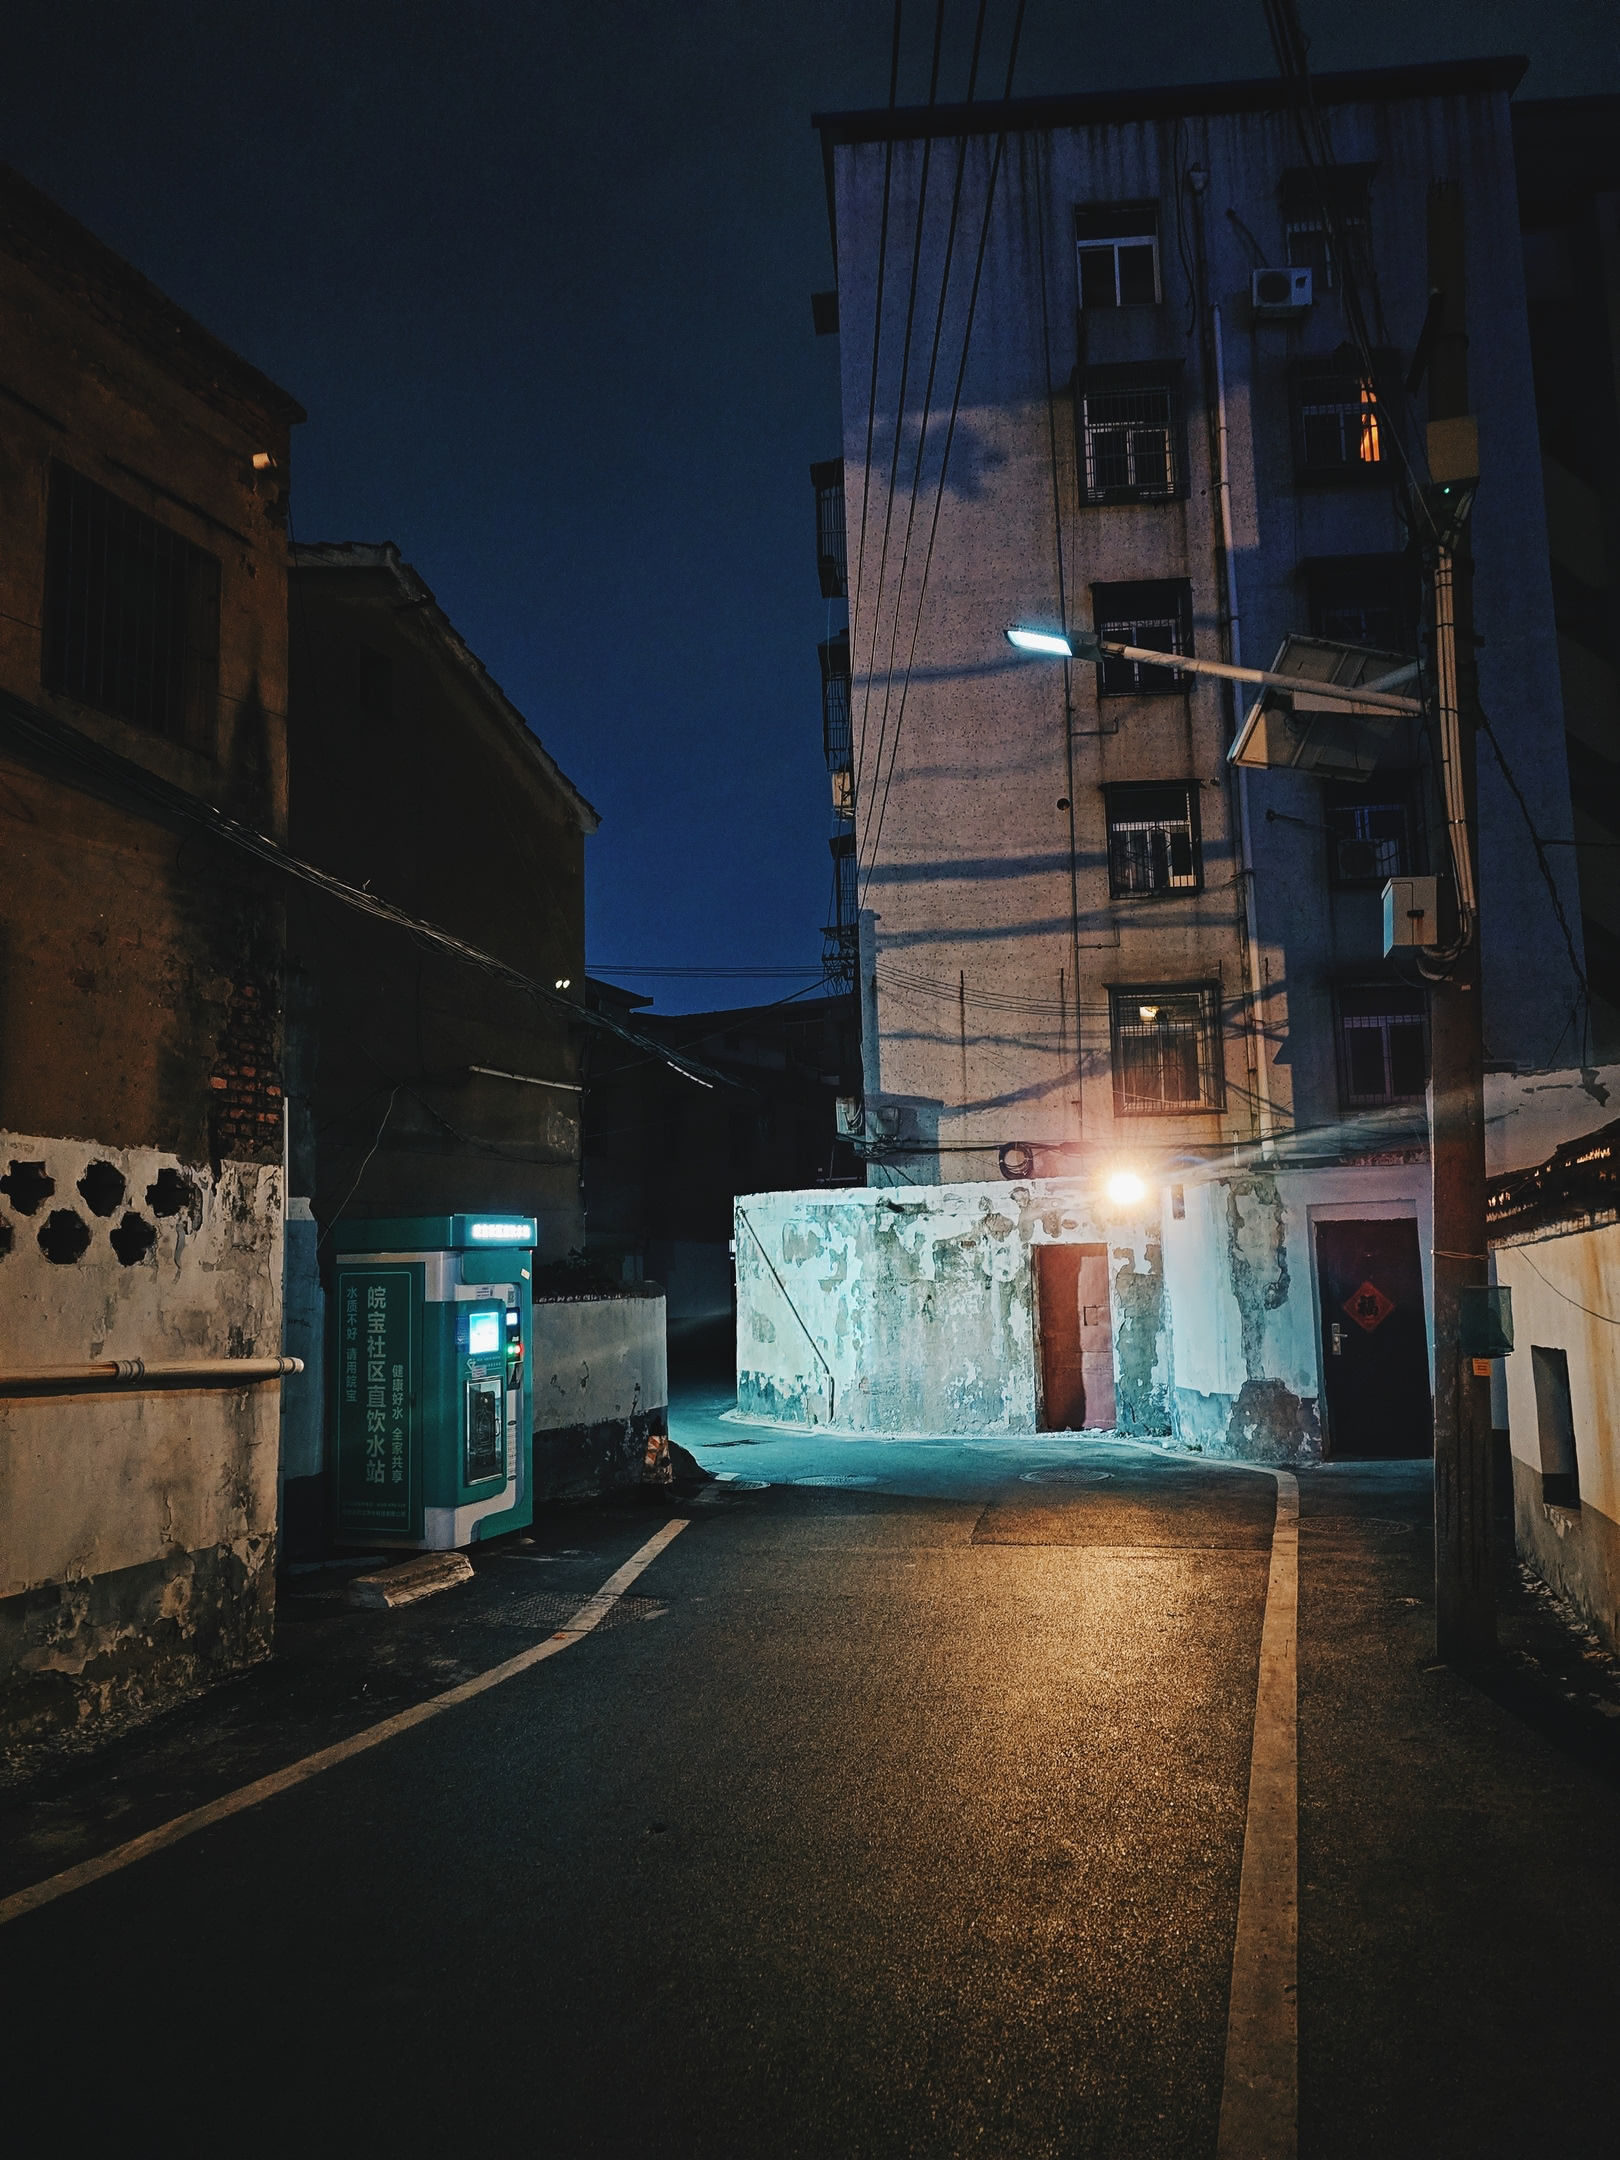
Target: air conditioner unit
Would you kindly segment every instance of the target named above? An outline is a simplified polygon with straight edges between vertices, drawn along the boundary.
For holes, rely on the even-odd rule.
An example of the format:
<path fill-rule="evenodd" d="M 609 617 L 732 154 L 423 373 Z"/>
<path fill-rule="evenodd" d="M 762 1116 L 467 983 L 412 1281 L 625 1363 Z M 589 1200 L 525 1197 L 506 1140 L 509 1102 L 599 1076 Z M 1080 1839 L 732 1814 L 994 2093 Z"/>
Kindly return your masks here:
<path fill-rule="evenodd" d="M 1256 319 L 1283 320 L 1298 320 L 1313 304 L 1312 272 L 1310 268 L 1259 268 L 1252 272 L 1251 285 L 1252 312 Z"/>

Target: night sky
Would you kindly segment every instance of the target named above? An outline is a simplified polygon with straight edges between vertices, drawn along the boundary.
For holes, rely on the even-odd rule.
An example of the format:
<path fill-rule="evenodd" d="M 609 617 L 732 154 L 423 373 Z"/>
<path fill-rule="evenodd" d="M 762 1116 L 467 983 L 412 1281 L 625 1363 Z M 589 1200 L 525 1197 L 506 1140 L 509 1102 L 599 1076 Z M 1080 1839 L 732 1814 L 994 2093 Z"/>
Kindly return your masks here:
<path fill-rule="evenodd" d="M 9 9 L 0 86 L 0 154 L 304 403 L 312 418 L 293 438 L 293 503 L 299 539 L 393 539 L 604 820 L 588 851 L 592 965 L 816 968 L 830 881 L 816 655 L 829 616 L 816 591 L 809 462 L 838 453 L 836 340 L 813 338 L 808 294 L 833 282 L 813 110 L 882 104 L 887 96 L 890 6 L 837 0 L 417 6 L 399 0 L 123 5 L 53 4 Z M 1620 89 L 1620 15 L 1604 0 L 1372 0 L 1352 10 L 1303 0 L 1314 64 L 1323 70 L 1511 50 L 1532 56 L 1524 97 Z M 1105 9 L 1030 0 L 1015 87 L 1018 94 L 1271 73 L 1260 2 Z M 632 980 L 669 1011 L 782 995 L 791 980 Z M 924 99 L 934 6 L 909 0 L 901 102 Z M 942 98 L 962 95 L 975 5 L 949 0 Z M 1015 0 L 990 0 L 984 80 L 1000 85 Z"/>

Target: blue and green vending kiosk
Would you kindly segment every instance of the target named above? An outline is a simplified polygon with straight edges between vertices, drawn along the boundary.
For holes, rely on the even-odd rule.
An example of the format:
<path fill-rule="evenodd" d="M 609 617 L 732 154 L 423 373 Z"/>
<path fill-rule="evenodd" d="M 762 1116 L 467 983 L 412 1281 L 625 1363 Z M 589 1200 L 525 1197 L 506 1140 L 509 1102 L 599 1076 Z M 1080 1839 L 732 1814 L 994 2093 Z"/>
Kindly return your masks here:
<path fill-rule="evenodd" d="M 537 1226 L 533 1218 L 483 1214 L 339 1221 L 333 1230 L 335 1339 L 331 1363 L 336 1464 L 336 1532 L 339 1542 L 432 1549 L 455 1549 L 532 1523 L 532 1269 Z"/>

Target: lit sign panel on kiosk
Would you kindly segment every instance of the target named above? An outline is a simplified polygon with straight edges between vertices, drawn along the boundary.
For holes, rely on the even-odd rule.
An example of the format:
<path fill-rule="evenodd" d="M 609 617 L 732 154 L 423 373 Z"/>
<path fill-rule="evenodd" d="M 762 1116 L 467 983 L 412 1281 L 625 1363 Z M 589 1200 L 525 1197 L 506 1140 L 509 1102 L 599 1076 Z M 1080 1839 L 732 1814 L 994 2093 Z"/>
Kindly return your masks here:
<path fill-rule="evenodd" d="M 531 1240 L 530 1225 L 524 1221 L 499 1221 L 473 1220 L 469 1226 L 469 1239 L 475 1243 L 528 1244 Z"/>
<path fill-rule="evenodd" d="M 472 1356 L 495 1355 L 501 1349 L 501 1314 L 496 1311 L 477 1311 L 470 1316 L 468 1326 L 468 1351 Z"/>

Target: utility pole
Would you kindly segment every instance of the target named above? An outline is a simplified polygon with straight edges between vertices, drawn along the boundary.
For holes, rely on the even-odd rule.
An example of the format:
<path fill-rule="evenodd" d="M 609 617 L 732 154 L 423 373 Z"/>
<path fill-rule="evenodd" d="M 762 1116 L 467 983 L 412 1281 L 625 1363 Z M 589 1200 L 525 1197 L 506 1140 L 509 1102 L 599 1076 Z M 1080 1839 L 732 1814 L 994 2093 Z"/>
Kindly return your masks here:
<path fill-rule="evenodd" d="M 1477 682 L 1466 515 L 1448 516 L 1439 484 L 1427 491 L 1434 527 L 1425 531 L 1433 589 L 1433 656 L 1442 786 L 1451 852 L 1456 923 L 1446 948 L 1450 968 L 1431 993 L 1431 1163 L 1433 1216 L 1435 1588 L 1437 1649 L 1442 1658 L 1462 1662 L 1489 1657 L 1496 1647 L 1492 1544 L 1490 1365 L 1464 1328 L 1464 1307 L 1479 1308 L 1487 1279 L 1482 1000 L 1477 889 Z M 1439 182 L 1430 187 L 1427 225 L 1430 314 L 1428 325 L 1429 461 L 1433 481 L 1472 482 L 1478 463 L 1469 405 L 1463 207 L 1457 182 Z"/>

